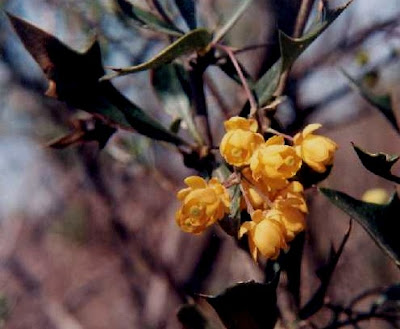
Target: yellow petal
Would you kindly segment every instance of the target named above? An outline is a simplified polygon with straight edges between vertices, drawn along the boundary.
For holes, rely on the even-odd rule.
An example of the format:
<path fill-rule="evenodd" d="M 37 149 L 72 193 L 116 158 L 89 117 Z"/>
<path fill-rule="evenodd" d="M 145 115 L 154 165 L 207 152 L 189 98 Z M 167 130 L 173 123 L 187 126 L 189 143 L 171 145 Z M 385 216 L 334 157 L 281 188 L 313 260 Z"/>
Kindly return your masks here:
<path fill-rule="evenodd" d="M 206 188 L 207 186 L 207 185 L 206 181 L 202 178 L 198 176 L 189 176 L 184 180 L 185 184 L 194 189 Z"/>
<path fill-rule="evenodd" d="M 310 124 L 305 127 L 302 132 L 302 136 L 305 138 L 310 134 L 315 131 L 322 127 L 322 125 L 318 123 L 312 123 L 314 124 Z"/>
<path fill-rule="evenodd" d="M 279 135 L 275 135 L 268 139 L 265 143 L 266 146 L 277 145 L 284 145 L 284 137 Z"/>

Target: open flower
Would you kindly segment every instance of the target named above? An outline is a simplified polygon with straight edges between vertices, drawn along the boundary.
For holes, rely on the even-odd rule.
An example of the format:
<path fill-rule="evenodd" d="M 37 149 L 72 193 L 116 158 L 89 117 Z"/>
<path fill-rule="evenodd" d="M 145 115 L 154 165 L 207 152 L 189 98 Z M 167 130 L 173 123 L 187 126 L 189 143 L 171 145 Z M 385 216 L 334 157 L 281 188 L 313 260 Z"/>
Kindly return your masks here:
<path fill-rule="evenodd" d="M 318 135 L 314 135 L 313 132 L 321 127 L 321 124 L 311 124 L 306 126 L 302 132 L 295 135 L 294 138 L 294 143 L 296 150 L 298 154 L 312 169 L 320 173 L 326 172 L 326 166 L 331 165 L 333 162 L 334 154 L 338 147 L 337 144 L 327 137 Z"/>
<path fill-rule="evenodd" d="M 264 142 L 263 136 L 257 132 L 258 127 L 257 122 L 253 119 L 247 119 L 240 117 L 233 117 L 224 123 L 227 132 L 221 140 L 220 148 L 220 152 L 226 161 L 228 163 L 235 166 L 239 166 L 248 165 L 250 158 L 255 150 Z"/>
<path fill-rule="evenodd" d="M 175 216 L 177 224 L 183 231 L 196 234 L 203 232 L 208 227 L 224 217 L 225 213 L 229 213 L 229 207 L 230 203 L 229 198 L 229 194 L 225 188 L 216 178 L 212 178 L 208 183 L 202 178 L 198 176 L 191 176 L 186 178 L 184 182 L 188 187 L 179 191 L 176 196 L 182 203 Z"/>
<path fill-rule="evenodd" d="M 293 207 L 299 209 L 302 213 L 307 213 L 308 211 L 307 205 L 304 196 L 304 190 L 303 186 L 300 182 L 296 181 L 291 181 L 288 186 L 281 190 L 277 191 L 273 197 L 274 203 L 276 205 L 280 204 L 284 206 L 288 206 Z"/>
<path fill-rule="evenodd" d="M 285 241 L 285 228 L 281 223 L 272 219 L 268 216 L 269 211 L 255 210 L 251 216 L 252 220 L 243 223 L 240 228 L 239 233 L 239 239 L 246 233 L 248 236 L 248 240 L 250 252 L 254 260 L 257 260 L 259 253 L 267 259 L 276 259 L 279 255 L 281 249 L 286 249 L 287 245 Z"/>
<path fill-rule="evenodd" d="M 277 203 L 275 208 L 268 211 L 268 218 L 276 221 L 282 223 L 285 229 L 284 234 L 285 232 L 285 241 L 289 242 L 294 239 L 297 234 L 304 230 L 306 225 L 305 222 L 305 217 L 304 213 L 299 210 L 299 209 L 292 205 L 288 201 L 283 203 Z"/>
<path fill-rule="evenodd" d="M 293 147 L 284 144 L 284 140 L 282 136 L 273 136 L 256 150 L 250 160 L 250 166 L 253 178 L 258 181 L 263 180 L 266 182 L 271 181 L 282 182 L 286 182 L 287 179 L 293 177 L 301 167 L 301 158 L 296 153 Z M 288 184 L 283 184 L 283 187 Z"/>

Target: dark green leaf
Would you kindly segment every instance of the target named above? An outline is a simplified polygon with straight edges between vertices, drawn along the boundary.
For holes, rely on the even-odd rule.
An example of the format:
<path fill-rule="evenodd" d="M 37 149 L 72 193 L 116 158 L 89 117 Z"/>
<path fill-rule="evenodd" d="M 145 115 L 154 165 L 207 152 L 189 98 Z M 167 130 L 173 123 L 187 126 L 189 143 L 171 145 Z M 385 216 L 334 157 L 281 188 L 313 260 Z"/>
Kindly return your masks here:
<path fill-rule="evenodd" d="M 258 100 L 260 106 L 264 106 L 268 104 L 277 88 L 281 74 L 287 70 L 294 62 L 308 47 L 318 36 L 322 34 L 349 5 L 353 1 L 349 1 L 347 4 L 336 9 L 332 10 L 327 10 L 323 20 L 315 23 L 305 35 L 300 38 L 291 38 L 281 31 L 279 35 L 281 54 L 281 58 L 256 82 L 255 90 Z"/>
<path fill-rule="evenodd" d="M 124 68 L 112 68 L 115 72 L 105 76 L 100 80 L 108 80 L 118 76 L 121 76 L 137 72 L 156 68 L 164 64 L 168 63 L 181 56 L 195 51 L 199 51 L 205 49 L 212 39 L 212 35 L 207 29 L 202 28 L 191 31 L 181 37 L 160 52 L 148 61 L 138 65 Z"/>
<path fill-rule="evenodd" d="M 213 324 L 205 315 L 200 309 L 197 305 L 191 304 L 185 304 L 187 305 L 182 305 L 178 311 L 177 315 L 178 319 L 183 326 L 184 329 L 216 329 L 220 327 Z"/>
<path fill-rule="evenodd" d="M 320 190 L 331 202 L 350 216 L 358 221 L 361 225 L 369 234 L 382 250 L 392 258 L 399 267 L 400 263 L 400 240 L 398 236 L 400 205 L 400 200 L 396 192 L 393 194 L 389 202 L 385 205 L 381 205 L 364 202 L 353 198 L 341 192 L 325 188 L 321 188 Z"/>
<path fill-rule="evenodd" d="M 189 28 L 193 30 L 197 27 L 196 18 L 196 12 L 195 1 L 193 0 L 175 0 L 175 2 L 182 16 L 186 22 Z"/>
<path fill-rule="evenodd" d="M 360 82 L 353 78 L 344 71 L 342 71 L 344 75 L 348 78 L 351 83 L 358 91 L 364 99 L 380 111 L 386 118 L 397 132 L 400 133 L 400 129 L 398 125 L 397 120 L 394 113 L 392 105 L 392 97 L 389 95 L 377 95 L 375 94 Z"/>
<path fill-rule="evenodd" d="M 391 173 L 391 169 L 396 162 L 398 161 L 399 157 L 398 155 L 391 155 L 383 153 L 370 153 L 353 144 L 352 145 L 365 168 L 371 172 L 379 176 L 394 182 L 400 185 L 400 177 L 396 176 Z"/>
<path fill-rule="evenodd" d="M 61 149 L 65 148 L 71 145 L 84 142 L 96 141 L 99 143 L 100 149 L 104 147 L 111 136 L 116 132 L 115 128 L 111 127 L 102 120 L 94 117 L 86 119 L 76 119 L 70 122 L 73 128 L 72 132 L 66 135 L 56 139 L 48 143 L 47 146 L 54 148 Z"/>
<path fill-rule="evenodd" d="M 186 94 L 187 86 L 185 86 L 187 80 L 185 76 L 187 75 L 183 67 L 180 65 L 174 63 L 161 66 L 153 70 L 152 83 L 155 90 L 167 113 L 172 116 L 173 119 L 180 118 L 186 123 L 188 129 L 192 136 L 199 144 L 203 144 L 203 140 L 197 130 L 192 112 L 189 96 Z"/>
<path fill-rule="evenodd" d="M 276 288 L 275 284 L 265 284 L 257 283 L 253 281 L 239 283 L 229 288 L 222 293 L 216 296 L 203 296 L 207 301 L 215 310 L 226 327 L 230 329 L 270 329 L 274 328 L 278 315 L 278 311 L 276 301 Z"/>
<path fill-rule="evenodd" d="M 139 26 L 143 28 L 153 30 L 159 32 L 165 33 L 174 36 L 182 36 L 183 32 L 173 25 L 164 21 L 152 13 L 148 11 L 144 10 L 128 1 L 124 0 L 114 0 L 120 9 L 125 15 L 129 17 Z"/>
<path fill-rule="evenodd" d="M 78 52 L 70 48 L 50 34 L 15 16 L 8 14 L 10 21 L 25 47 L 39 65 L 49 80 L 49 88 L 46 94 L 65 102 L 72 107 L 81 109 L 85 111 L 99 115 L 109 122 L 122 128 L 129 129 L 133 128 L 138 132 L 148 137 L 173 143 L 178 145 L 184 143 L 181 139 L 170 132 L 159 123 L 126 98 L 108 81 L 100 83 L 99 78 L 104 75 L 104 70 L 102 65 L 100 47 L 96 40 L 85 52 Z"/>

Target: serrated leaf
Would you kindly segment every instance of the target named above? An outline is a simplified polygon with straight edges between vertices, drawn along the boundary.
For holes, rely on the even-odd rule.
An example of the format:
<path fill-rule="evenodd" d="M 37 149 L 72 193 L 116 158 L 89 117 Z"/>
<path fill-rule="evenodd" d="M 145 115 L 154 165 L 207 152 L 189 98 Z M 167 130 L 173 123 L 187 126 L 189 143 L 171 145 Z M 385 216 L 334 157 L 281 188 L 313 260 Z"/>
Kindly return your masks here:
<path fill-rule="evenodd" d="M 168 34 L 174 36 L 180 37 L 183 33 L 182 31 L 172 24 L 166 22 L 154 14 L 139 7 L 126 0 L 114 0 L 119 8 L 125 15 L 129 17 L 140 27 L 151 30 Z"/>
<path fill-rule="evenodd" d="M 152 80 L 152 84 L 167 113 L 172 116 L 173 119 L 180 118 L 186 123 L 188 129 L 192 136 L 199 144 L 203 144 L 203 141 L 196 127 L 193 116 L 189 97 L 186 92 L 187 88 L 186 83 L 187 79 L 186 76 L 186 72 L 181 65 L 173 63 L 161 66 L 153 70 Z"/>
<path fill-rule="evenodd" d="M 104 147 L 111 136 L 116 132 L 115 128 L 111 127 L 102 120 L 93 117 L 86 119 L 76 119 L 70 122 L 73 129 L 70 133 L 66 135 L 56 139 L 48 143 L 47 146 L 58 149 L 62 149 L 74 144 L 93 141 L 98 141 L 100 149 Z"/>
<path fill-rule="evenodd" d="M 400 129 L 398 125 L 396 117 L 393 110 L 392 101 L 392 97 L 389 95 L 377 95 L 375 94 L 361 83 L 342 70 L 342 72 L 345 76 L 358 91 L 363 98 L 369 103 L 379 110 L 385 117 L 390 123 L 397 132 L 400 133 Z"/>
<path fill-rule="evenodd" d="M 386 179 L 394 182 L 400 185 L 400 177 L 396 176 L 391 173 L 391 169 L 396 162 L 398 161 L 399 157 L 398 155 L 391 155 L 379 152 L 380 153 L 370 153 L 362 149 L 356 145 L 352 144 L 354 149 L 362 163 L 365 168 L 376 175 L 377 175 Z"/>
<path fill-rule="evenodd" d="M 230 329 L 270 329 L 274 328 L 278 315 L 278 311 L 276 301 L 276 288 L 275 284 L 267 284 L 257 283 L 252 281 L 237 284 L 227 289 L 221 294 L 214 296 L 203 296 L 206 300 L 215 310 L 226 327 Z"/>
<path fill-rule="evenodd" d="M 400 264 L 400 240 L 398 236 L 400 205 L 400 200 L 396 192 L 394 193 L 388 203 L 384 205 L 369 203 L 358 200 L 341 192 L 325 188 L 321 188 L 320 190 L 322 194 L 326 196 L 331 202 L 350 216 L 358 221 L 363 228 L 367 231 L 372 238 L 382 250 L 392 258 L 399 267 Z"/>
<path fill-rule="evenodd" d="M 205 49 L 212 39 L 212 35 L 207 29 L 202 28 L 191 31 L 181 37 L 160 52 L 148 61 L 138 65 L 122 68 L 112 68 L 115 72 L 101 78 L 102 81 L 129 74 L 150 69 L 154 69 L 164 64 L 168 63 L 181 56 L 193 52 Z"/>
<path fill-rule="evenodd" d="M 138 132 L 148 137 L 173 143 L 179 145 L 183 143 L 181 139 L 170 132 L 136 105 L 123 96 L 110 82 L 99 83 L 99 78 L 105 73 L 102 64 L 100 46 L 95 40 L 85 52 L 78 52 L 72 49 L 50 34 L 17 17 L 7 13 L 10 21 L 19 37 L 28 51 L 39 65 L 49 80 L 49 88 L 46 94 L 65 102 L 72 107 L 80 109 L 100 116 L 111 123 L 125 129 L 133 128 Z"/>
<path fill-rule="evenodd" d="M 195 1 L 193 0 L 175 0 L 175 2 L 182 16 L 191 30 L 196 29 L 197 25 L 196 20 L 196 10 Z"/>
<path fill-rule="evenodd" d="M 258 98 L 259 106 L 264 106 L 268 104 L 277 88 L 281 74 L 287 70 L 308 47 L 312 42 L 316 40 L 318 36 L 322 34 L 349 5 L 352 1 L 352 0 L 343 6 L 332 10 L 327 10 L 323 20 L 315 23 L 305 35 L 300 38 L 291 38 L 281 31 L 279 33 L 279 37 L 281 53 L 281 58 L 257 81 L 255 88 L 255 92 Z"/>

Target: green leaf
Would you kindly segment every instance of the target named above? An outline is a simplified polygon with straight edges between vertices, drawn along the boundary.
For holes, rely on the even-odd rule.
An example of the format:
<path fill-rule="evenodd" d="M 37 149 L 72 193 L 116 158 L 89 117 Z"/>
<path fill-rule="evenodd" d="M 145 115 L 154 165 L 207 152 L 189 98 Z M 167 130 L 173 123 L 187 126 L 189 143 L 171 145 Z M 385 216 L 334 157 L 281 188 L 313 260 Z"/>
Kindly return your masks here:
<path fill-rule="evenodd" d="M 197 305 L 191 304 L 186 304 L 181 306 L 177 313 L 178 319 L 183 326 L 184 329 L 215 329 L 219 328 L 209 319 L 205 315 L 200 309 Z"/>
<path fill-rule="evenodd" d="M 400 205 L 400 200 L 396 192 L 394 193 L 388 203 L 384 205 L 380 205 L 361 201 L 351 197 L 344 193 L 326 188 L 321 188 L 320 192 L 328 198 L 331 202 L 350 216 L 358 221 L 360 224 L 369 234 L 382 250 L 392 258 L 399 267 L 400 265 L 400 240 L 398 236 Z"/>
<path fill-rule="evenodd" d="M 168 34 L 170 35 L 179 37 L 184 33 L 171 23 L 168 23 L 161 19 L 159 17 L 148 11 L 144 10 L 128 1 L 124 0 L 115 0 L 115 1 L 119 8 L 125 15 L 129 17 L 140 27 L 151 30 Z"/>
<path fill-rule="evenodd" d="M 352 144 L 354 149 L 365 168 L 376 175 L 377 175 L 386 179 L 394 182 L 400 185 L 400 177 L 396 176 L 391 173 L 391 169 L 396 162 L 398 161 L 399 157 L 398 155 L 391 155 L 383 153 L 370 153 L 353 144 Z"/>
<path fill-rule="evenodd" d="M 278 315 L 278 311 L 276 301 L 276 288 L 275 284 L 265 284 L 257 283 L 253 281 L 239 283 L 229 288 L 222 293 L 216 296 L 203 296 L 207 301 L 215 310 L 226 327 L 230 329 L 270 329 L 274 328 Z"/>
<path fill-rule="evenodd" d="M 200 29 L 193 30 L 184 35 L 160 52 L 148 61 L 138 65 L 124 68 L 112 68 L 115 72 L 101 78 L 102 81 L 111 79 L 115 77 L 121 76 L 137 72 L 156 68 L 164 64 L 168 63 L 181 56 L 196 51 L 204 50 L 212 40 L 212 34 L 207 30 L 203 28 L 198 28 Z"/>
<path fill-rule="evenodd" d="M 333 10 L 326 10 L 323 20 L 315 23 L 305 35 L 300 38 L 291 38 L 281 31 L 280 30 L 279 37 L 281 53 L 281 58 L 256 82 L 255 90 L 258 100 L 260 106 L 264 106 L 268 104 L 277 88 L 281 74 L 287 70 L 318 36 L 322 34 L 349 5 L 353 1 L 351 0 L 345 5 Z"/>
<path fill-rule="evenodd" d="M 203 144 L 203 141 L 196 127 L 191 107 L 190 99 L 186 92 L 189 87 L 187 85 L 186 72 L 182 66 L 178 64 L 173 63 L 171 64 L 163 65 L 153 70 L 152 81 L 153 86 L 167 113 L 172 116 L 173 120 L 180 117 L 186 124 L 188 129 L 192 136 L 199 144 Z"/>
<path fill-rule="evenodd" d="M 234 184 L 228 188 L 229 193 L 231 202 L 230 205 L 230 213 L 220 220 L 219 224 L 224 231 L 229 235 L 237 239 L 240 226 L 241 222 L 241 211 L 240 206 L 242 193 L 238 184 Z M 233 174 L 224 163 L 217 168 L 213 172 L 212 176 L 216 177 L 221 181 L 225 181 Z"/>
<path fill-rule="evenodd" d="M 65 102 L 70 106 L 92 113 L 101 117 L 107 122 L 125 129 L 134 129 L 138 132 L 148 137 L 173 143 L 179 145 L 184 143 L 180 138 L 170 132 L 136 105 L 123 96 L 109 81 L 100 83 L 99 78 L 105 74 L 102 64 L 100 46 L 95 40 L 85 52 L 78 52 L 70 48 L 52 35 L 17 17 L 7 13 L 10 21 L 19 37 L 28 51 L 39 65 L 49 80 L 49 89 L 45 94 Z"/>
<path fill-rule="evenodd" d="M 182 16 L 191 30 L 196 29 L 197 25 L 196 20 L 196 10 L 195 1 L 193 0 L 175 0 L 175 2 Z"/>
<path fill-rule="evenodd" d="M 360 82 L 353 78 L 344 71 L 342 69 L 342 72 L 351 83 L 361 95 L 364 99 L 380 111 L 390 123 L 397 132 L 400 133 L 400 129 L 398 125 L 397 120 L 394 113 L 392 105 L 392 97 L 389 95 L 377 95 L 375 94 Z"/>

